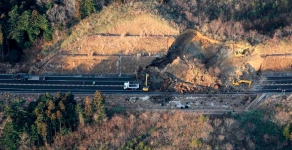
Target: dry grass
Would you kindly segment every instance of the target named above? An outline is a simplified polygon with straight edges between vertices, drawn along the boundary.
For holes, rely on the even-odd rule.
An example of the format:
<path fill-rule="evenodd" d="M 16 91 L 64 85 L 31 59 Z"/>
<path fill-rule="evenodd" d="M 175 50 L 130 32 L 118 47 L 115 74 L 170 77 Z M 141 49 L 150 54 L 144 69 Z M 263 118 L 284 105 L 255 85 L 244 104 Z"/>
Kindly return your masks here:
<path fill-rule="evenodd" d="M 72 44 L 80 39 L 82 39 L 91 34 L 104 33 L 122 34 L 147 35 L 151 34 L 160 35 L 174 35 L 178 34 L 178 29 L 174 28 L 175 27 L 170 26 L 168 22 L 157 16 L 151 15 L 148 13 L 151 8 L 147 8 L 143 12 L 135 7 L 140 6 L 144 7 L 148 5 L 140 3 L 134 3 L 134 6 L 122 5 L 123 6 L 116 5 L 112 5 L 98 13 L 91 16 L 83 20 L 77 25 L 72 29 L 72 34 L 64 41 L 62 45 L 62 49 L 65 49 Z"/>
<path fill-rule="evenodd" d="M 268 40 L 263 43 L 258 45 L 257 47 L 257 51 L 261 54 L 277 54 L 292 53 L 292 38 L 286 38 L 286 39 L 274 41 L 272 40 Z"/>
<path fill-rule="evenodd" d="M 112 55 L 113 54 L 135 54 L 139 53 L 158 54 L 165 54 L 169 45 L 171 38 L 163 37 L 141 37 L 123 36 L 119 37 L 115 36 L 105 36 L 91 35 L 93 36 L 86 37 L 76 42 L 75 42 L 65 49 L 68 51 L 74 53 L 80 53 L 84 54 L 91 53 Z"/>
<path fill-rule="evenodd" d="M 116 24 L 113 28 L 109 29 L 108 29 L 107 33 L 122 34 L 124 33 L 132 35 L 176 35 L 179 33 L 177 29 L 170 26 L 167 21 L 159 17 L 154 15 L 141 13 L 142 14 L 136 14 L 136 16 L 131 20 L 121 21 Z"/>
<path fill-rule="evenodd" d="M 61 58 L 63 57 L 58 57 L 52 60 L 51 62 L 44 66 L 44 68 L 41 73 L 49 73 L 47 72 L 54 73 L 63 73 L 67 74 L 68 73 L 79 74 L 92 73 L 103 74 L 114 73 L 118 73 L 118 57 L 112 56 L 110 57 L 97 57 L 93 58 L 79 57 L 69 57 Z"/>
<path fill-rule="evenodd" d="M 62 43 L 60 48 L 64 51 L 75 54 L 88 54 L 89 57 L 80 59 L 69 57 L 55 58 L 61 61 L 51 61 L 42 72 L 74 73 L 84 72 L 85 73 L 117 73 L 117 58 L 113 56 L 113 61 L 108 58 L 101 58 L 101 60 L 96 60 L 90 55 L 95 54 L 107 54 L 105 55 L 121 54 L 125 55 L 129 54 L 134 55 L 140 53 L 144 54 L 146 53 L 151 55 L 156 54 L 164 55 L 174 40 L 172 37 L 164 37 L 164 35 L 177 35 L 179 32 L 177 28 L 170 25 L 170 23 L 158 16 L 151 13 L 154 9 L 154 5 L 150 3 L 133 3 L 133 5 L 121 5 L 113 4 L 103 10 L 97 14 L 94 14 L 83 20 L 78 24 L 72 28 L 71 35 Z M 122 73 L 134 73 L 138 66 L 145 66 L 152 61 L 153 58 L 136 58 L 135 56 L 131 58 L 122 58 Z M 100 34 L 116 34 L 121 36 L 101 36 Z M 148 36 L 149 35 L 160 35 L 160 37 Z M 136 35 L 134 36 L 127 36 L 129 35 Z"/>
<path fill-rule="evenodd" d="M 290 57 L 286 56 L 288 57 L 283 56 L 285 57 L 268 57 L 264 59 L 263 63 L 263 67 L 262 69 L 266 71 L 292 71 L 292 59 L 291 55 Z"/>
<path fill-rule="evenodd" d="M 52 60 L 47 64 L 45 65 L 40 73 L 66 73 L 64 74 L 70 73 L 77 74 L 82 73 L 82 74 L 86 73 L 105 74 L 115 74 L 119 73 L 118 70 L 118 56 L 101 56 L 83 57 L 79 57 L 67 56 L 65 57 L 57 57 Z M 144 57 L 132 56 L 124 56 L 126 57 L 121 57 L 121 73 L 132 74 L 136 72 L 140 65 L 143 69 L 146 65 L 150 64 L 155 57 L 143 56 Z"/>

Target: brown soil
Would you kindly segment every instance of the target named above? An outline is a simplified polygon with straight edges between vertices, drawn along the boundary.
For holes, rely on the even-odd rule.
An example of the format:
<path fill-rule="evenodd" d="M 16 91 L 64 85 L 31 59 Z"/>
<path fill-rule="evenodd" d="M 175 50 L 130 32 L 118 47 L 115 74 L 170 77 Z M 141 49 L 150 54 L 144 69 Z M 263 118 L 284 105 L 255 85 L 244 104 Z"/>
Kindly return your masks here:
<path fill-rule="evenodd" d="M 41 75 L 42 74 L 49 73 L 63 73 L 68 74 L 66 73 L 77 74 L 94 73 L 98 74 L 102 74 L 117 73 L 118 71 L 118 57 L 116 56 L 105 56 L 85 57 L 76 57 L 68 56 L 64 57 L 58 56 L 60 57 L 56 57 L 53 59 L 40 70 Z"/>
<path fill-rule="evenodd" d="M 237 87 L 234 88 L 232 84 L 232 80 L 236 79 L 253 80 L 257 80 L 256 71 L 251 66 L 246 64 L 250 60 L 252 60 L 253 54 L 245 57 L 235 57 L 232 48 L 241 46 L 239 44 L 233 45 L 223 43 L 219 41 L 216 41 L 202 35 L 198 32 L 191 29 L 187 29 L 178 36 L 164 58 L 155 60 L 148 67 L 156 67 L 160 70 L 147 70 L 150 71 L 157 71 L 168 76 L 172 82 L 168 83 L 168 87 L 174 88 L 178 91 L 182 92 L 199 91 L 205 91 L 214 92 L 220 87 L 226 88 L 224 90 L 232 91 L 243 90 L 241 86 L 236 90 Z M 150 76 L 150 78 L 158 78 L 156 77 Z M 151 82 L 155 82 L 155 80 L 150 80 Z M 156 81 L 160 82 L 162 81 L 158 80 Z"/>
<path fill-rule="evenodd" d="M 284 72 L 292 71 L 292 58 L 291 56 L 287 57 L 283 56 L 284 57 L 268 57 L 264 59 L 263 63 L 263 67 L 262 69 L 266 71 L 286 71 Z"/>
<path fill-rule="evenodd" d="M 125 55 L 141 53 L 156 54 L 165 54 L 168 48 L 170 38 L 166 37 L 160 37 L 126 36 L 105 36 L 94 35 L 83 38 L 80 40 L 75 42 L 69 46 L 64 50 L 62 51 L 68 51 L 72 53 L 85 54 L 104 54 L 109 55 L 118 54 Z"/>

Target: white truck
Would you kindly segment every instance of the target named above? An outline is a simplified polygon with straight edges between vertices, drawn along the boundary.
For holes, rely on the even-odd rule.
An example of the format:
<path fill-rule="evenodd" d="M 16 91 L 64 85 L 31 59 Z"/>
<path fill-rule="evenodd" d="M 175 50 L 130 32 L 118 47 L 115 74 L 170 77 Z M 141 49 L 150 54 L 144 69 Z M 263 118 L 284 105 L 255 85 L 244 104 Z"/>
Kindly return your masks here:
<path fill-rule="evenodd" d="M 30 76 L 26 79 L 28 80 L 35 81 L 44 81 L 45 80 L 45 76 Z"/>
<path fill-rule="evenodd" d="M 139 83 L 133 82 L 124 82 L 124 89 L 126 90 L 130 89 L 131 90 L 135 90 L 139 89 Z"/>

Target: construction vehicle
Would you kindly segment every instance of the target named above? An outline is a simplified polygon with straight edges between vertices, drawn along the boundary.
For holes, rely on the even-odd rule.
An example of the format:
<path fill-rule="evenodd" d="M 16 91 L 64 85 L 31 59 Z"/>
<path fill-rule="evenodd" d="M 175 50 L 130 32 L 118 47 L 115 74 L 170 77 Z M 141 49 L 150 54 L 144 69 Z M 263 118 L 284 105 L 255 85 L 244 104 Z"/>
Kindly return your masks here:
<path fill-rule="evenodd" d="M 43 81 L 45 80 L 45 76 L 31 76 L 25 73 L 15 73 L 17 74 L 13 74 L 12 77 L 14 80 L 30 81 Z"/>
<path fill-rule="evenodd" d="M 252 83 L 252 81 L 244 80 L 240 80 L 236 82 L 233 80 L 232 84 L 235 86 L 238 86 L 243 83 L 247 83 L 248 85 L 248 87 L 249 89 Z"/>
<path fill-rule="evenodd" d="M 146 74 L 145 80 L 145 84 L 142 89 L 144 92 L 148 92 L 149 91 L 148 80 L 149 74 Z"/>
<path fill-rule="evenodd" d="M 132 90 L 137 90 L 139 87 L 139 83 L 133 82 L 124 82 L 124 89 L 127 90 L 131 89 Z"/>
<path fill-rule="evenodd" d="M 245 55 L 250 54 L 249 47 L 245 47 L 247 48 L 240 48 L 235 52 L 235 56 L 238 57 L 247 56 Z"/>

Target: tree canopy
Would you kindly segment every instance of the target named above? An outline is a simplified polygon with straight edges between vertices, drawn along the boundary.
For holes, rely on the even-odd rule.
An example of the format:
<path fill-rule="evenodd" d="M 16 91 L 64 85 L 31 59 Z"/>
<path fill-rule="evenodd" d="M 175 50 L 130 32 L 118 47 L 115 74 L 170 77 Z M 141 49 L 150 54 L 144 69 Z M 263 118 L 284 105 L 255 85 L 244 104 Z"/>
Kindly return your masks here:
<path fill-rule="evenodd" d="M 93 100 L 88 97 L 83 101 L 78 104 L 74 99 L 74 96 L 69 92 L 64 94 L 59 92 L 54 95 L 47 93 L 40 96 L 36 101 L 28 103 L 24 100 L 18 98 L 14 99 L 11 103 L 5 105 L 4 111 L 7 118 L 8 117 L 7 121 L 4 127 L 3 134 L 0 140 L 0 145 L 2 145 L 7 149 L 17 149 L 22 146 L 29 145 L 41 146 L 45 146 L 54 142 L 54 136 L 58 135 L 67 135 L 76 130 L 77 130 L 78 126 L 84 126 L 86 122 L 88 124 L 95 123 L 100 123 L 106 119 L 104 100 L 101 93 L 97 91 Z"/>

